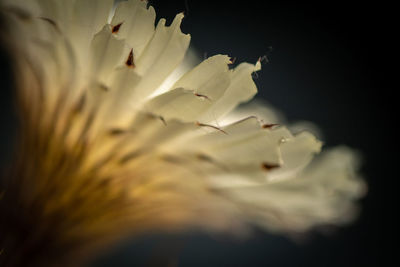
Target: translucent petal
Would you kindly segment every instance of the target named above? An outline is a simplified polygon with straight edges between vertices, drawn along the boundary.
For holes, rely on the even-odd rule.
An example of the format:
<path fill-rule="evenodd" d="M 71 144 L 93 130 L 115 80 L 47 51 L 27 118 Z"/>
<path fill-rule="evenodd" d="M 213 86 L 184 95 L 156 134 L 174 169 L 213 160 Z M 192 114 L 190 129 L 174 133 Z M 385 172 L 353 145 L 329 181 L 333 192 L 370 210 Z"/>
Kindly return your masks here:
<path fill-rule="evenodd" d="M 179 80 L 173 85 L 173 88 L 183 88 L 197 93 L 208 97 L 211 101 L 215 101 L 219 99 L 224 93 L 226 89 L 230 84 L 230 72 L 228 66 L 230 62 L 230 58 L 225 55 L 216 55 L 205 60 L 197 66 L 187 73 Z"/>
<path fill-rule="evenodd" d="M 283 135 L 274 133 L 275 130 L 263 129 L 256 118 L 249 118 L 239 122 L 223 127 L 218 130 L 213 129 L 211 133 L 206 133 L 193 139 L 187 144 L 185 144 L 185 149 L 195 149 L 202 153 L 211 157 L 222 163 L 227 165 L 228 168 L 236 164 L 245 165 L 250 163 L 256 165 L 257 169 L 261 169 L 264 162 L 273 165 L 281 165 L 281 159 L 279 145 Z M 209 130 L 207 126 L 201 126 L 203 131 Z"/>
<path fill-rule="evenodd" d="M 254 65 L 247 63 L 242 63 L 233 70 L 232 76 L 230 85 L 221 98 L 213 104 L 213 108 L 206 114 L 201 117 L 200 120 L 205 122 L 216 121 L 224 115 L 225 115 L 231 111 L 239 104 L 250 100 L 257 93 L 257 89 L 252 78 L 252 73 L 260 69 L 259 64 Z"/>
<path fill-rule="evenodd" d="M 134 60 L 135 70 L 138 74 L 143 77 L 141 82 L 136 89 L 134 96 L 135 100 L 142 100 L 152 94 L 173 71 L 180 63 L 183 59 L 189 44 L 190 36 L 182 33 L 180 29 L 180 25 L 183 18 L 183 14 L 178 14 L 169 28 L 165 26 L 165 20 L 161 19 L 158 24 L 155 32 L 152 38 L 139 58 Z"/>
<path fill-rule="evenodd" d="M 129 51 L 128 47 L 126 47 L 125 42 L 116 38 L 112 31 L 110 25 L 106 25 L 99 33 L 95 35 L 92 41 L 90 49 L 90 63 L 92 78 L 97 81 L 106 85 L 109 85 L 109 79 L 112 73 L 117 65 L 121 65 L 124 59 L 123 58 Z"/>
<path fill-rule="evenodd" d="M 117 7 L 111 23 L 112 26 L 120 25 L 117 34 L 121 38 L 126 40 L 126 41 L 133 50 L 135 57 L 139 58 L 148 43 L 154 34 L 155 22 L 156 15 L 153 7 L 147 8 L 147 2 L 138 0 L 128 0 L 130 1 L 120 2 Z"/>
<path fill-rule="evenodd" d="M 71 24 L 70 17 L 72 16 L 74 7 L 76 0 L 67 1 L 49 0 L 36 0 L 39 4 L 41 8 L 41 12 L 40 16 L 47 18 L 55 22 L 60 29 L 67 34 L 70 29 L 70 22 Z"/>
<path fill-rule="evenodd" d="M 149 111 L 162 116 L 166 119 L 179 119 L 183 121 L 195 121 L 213 105 L 213 102 L 217 101 L 224 93 L 230 82 L 230 73 L 228 67 L 229 57 L 220 55 L 210 58 L 202 63 L 186 74 L 178 81 L 174 84 L 172 88 L 176 88 L 152 99 L 146 104 L 145 109 Z"/>
<path fill-rule="evenodd" d="M 303 132 L 291 138 L 286 138 L 282 144 L 280 148 L 282 155 L 283 163 L 281 167 L 271 171 L 268 175 L 270 180 L 275 180 L 289 178 L 293 177 L 311 162 L 315 154 L 319 153 L 321 149 L 322 143 L 315 138 L 315 136 L 308 132 Z"/>
<path fill-rule="evenodd" d="M 316 225 L 325 224 L 342 224 L 354 218 L 356 206 L 352 201 L 365 193 L 365 185 L 357 175 L 357 164 L 353 164 L 358 156 L 346 148 L 336 148 L 325 152 L 303 172 L 295 179 L 291 179 L 275 183 L 255 186 L 248 186 L 231 188 L 223 192 L 243 207 L 243 212 L 252 217 L 256 223 L 271 230 L 282 231 L 304 231 Z"/>
<path fill-rule="evenodd" d="M 87 62 L 89 62 L 89 49 L 93 36 L 101 30 L 107 22 L 112 5 L 114 1 L 110 0 L 99 1 L 95 0 L 76 0 L 73 9 L 72 16 L 68 18 L 73 21 L 71 28 L 71 32 L 70 36 L 73 40 L 72 44 L 75 48 L 75 52 L 79 61 L 78 69 L 82 72 L 83 79 L 89 76 Z"/>
<path fill-rule="evenodd" d="M 82 30 L 82 33 L 86 34 L 87 38 L 90 38 L 94 34 L 100 31 L 107 22 L 110 12 L 112 5 L 113 7 L 114 0 L 100 0 L 102 1 L 94 0 L 75 0 L 74 11 L 74 19 L 77 20 L 73 23 L 78 26 L 78 28 Z"/>

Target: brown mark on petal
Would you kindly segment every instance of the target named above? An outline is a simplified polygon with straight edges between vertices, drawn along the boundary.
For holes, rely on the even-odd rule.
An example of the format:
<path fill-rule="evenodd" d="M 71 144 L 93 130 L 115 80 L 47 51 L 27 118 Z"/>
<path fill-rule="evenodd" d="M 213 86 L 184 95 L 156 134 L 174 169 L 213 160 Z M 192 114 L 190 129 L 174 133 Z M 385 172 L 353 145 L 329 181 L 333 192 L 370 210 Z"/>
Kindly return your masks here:
<path fill-rule="evenodd" d="M 174 155 L 166 154 L 165 154 L 161 156 L 161 159 L 165 161 L 166 162 L 175 164 L 179 164 L 183 163 L 184 160 L 183 159 L 178 157 Z"/>
<path fill-rule="evenodd" d="M 102 91 L 108 92 L 109 91 L 109 87 L 108 87 L 105 85 L 101 83 L 99 83 L 98 86 Z"/>
<path fill-rule="evenodd" d="M 131 49 L 130 53 L 126 62 L 125 63 L 128 67 L 133 68 L 135 68 L 134 59 L 133 49 Z"/>
<path fill-rule="evenodd" d="M 49 18 L 43 17 L 39 17 L 39 19 L 40 19 L 47 22 L 53 26 L 56 30 L 56 31 L 60 33 L 61 31 L 56 22 L 53 20 Z"/>
<path fill-rule="evenodd" d="M 83 141 L 84 143 L 87 138 L 90 130 L 95 120 L 96 114 L 94 110 L 92 110 L 88 115 L 84 123 L 83 128 L 78 139 L 78 142 L 82 143 Z"/>
<path fill-rule="evenodd" d="M 202 94 L 194 93 L 194 95 L 201 98 L 206 99 L 209 101 L 211 101 L 211 99 L 207 96 Z"/>
<path fill-rule="evenodd" d="M 209 162 L 213 162 L 214 161 L 213 158 L 212 158 L 209 156 L 205 154 L 200 153 L 195 156 L 200 160 Z"/>
<path fill-rule="evenodd" d="M 114 34 L 118 33 L 120 28 L 123 23 L 123 22 L 120 23 L 112 27 L 112 33 Z"/>
<path fill-rule="evenodd" d="M 114 136 L 119 136 L 125 133 L 126 133 L 126 131 L 122 129 L 116 128 L 112 129 L 110 129 L 109 134 L 109 135 Z"/>
<path fill-rule="evenodd" d="M 166 120 L 163 118 L 165 117 L 159 116 L 158 117 L 162 122 L 166 127 L 167 125 Z"/>
<path fill-rule="evenodd" d="M 211 125 L 198 122 L 194 123 L 198 126 L 203 127 L 207 127 L 212 128 L 221 132 L 227 135 L 228 135 L 228 133 L 220 128 L 216 126 Z"/>
<path fill-rule="evenodd" d="M 279 124 L 263 124 L 262 127 L 264 129 L 270 129 L 276 126 L 279 126 Z"/>
<path fill-rule="evenodd" d="M 152 113 L 148 113 L 146 114 L 150 117 L 149 118 L 153 119 L 157 119 L 161 121 L 166 127 L 167 125 L 167 123 L 164 117 L 160 115 L 156 115 Z"/>
<path fill-rule="evenodd" d="M 269 61 L 267 55 L 262 55 L 264 56 L 259 57 L 258 62 L 263 63 L 263 62 L 268 63 Z M 269 47 L 270 50 L 272 50 L 272 47 Z"/>
<path fill-rule="evenodd" d="M 272 164 L 265 162 L 264 161 L 261 165 L 262 169 L 266 171 L 269 171 L 276 168 L 278 168 L 281 166 L 278 164 Z"/>
<path fill-rule="evenodd" d="M 138 150 L 139 151 L 134 151 L 127 154 L 120 159 L 119 162 L 121 165 L 126 163 L 133 159 L 137 158 L 143 154 L 142 151 Z"/>
<path fill-rule="evenodd" d="M 78 113 L 82 112 L 85 106 L 86 102 L 86 96 L 87 95 L 83 94 L 77 103 L 75 107 L 75 112 Z"/>
<path fill-rule="evenodd" d="M 229 168 L 228 168 L 222 164 L 218 162 L 213 158 L 207 155 L 202 153 L 198 153 L 197 155 L 196 153 L 196 158 L 200 160 L 201 161 L 209 163 L 225 171 L 229 171 Z"/>

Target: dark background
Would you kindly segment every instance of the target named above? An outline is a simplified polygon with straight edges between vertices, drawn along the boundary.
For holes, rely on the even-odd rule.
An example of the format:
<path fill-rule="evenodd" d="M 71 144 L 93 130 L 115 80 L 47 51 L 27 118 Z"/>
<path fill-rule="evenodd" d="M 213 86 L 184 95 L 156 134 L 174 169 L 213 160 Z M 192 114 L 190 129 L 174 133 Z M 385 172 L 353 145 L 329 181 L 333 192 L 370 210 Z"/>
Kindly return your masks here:
<path fill-rule="evenodd" d="M 241 242 L 229 238 L 198 233 L 175 235 L 152 235 L 128 242 L 100 257 L 95 266 L 299 266 L 393 266 L 398 248 L 392 244 L 397 233 L 395 226 L 395 182 L 398 177 L 391 169 L 396 164 L 395 145 L 395 126 L 398 121 L 395 117 L 395 85 L 389 82 L 394 54 L 390 48 L 393 44 L 389 38 L 397 33 L 393 28 L 394 18 L 392 14 L 393 7 L 383 2 L 331 2 L 286 4 L 281 1 L 166 1 L 151 1 L 159 17 L 166 17 L 170 22 L 176 13 L 185 11 L 187 15 L 182 26 L 183 31 L 192 35 L 192 45 L 200 53 L 209 56 L 220 53 L 236 57 L 238 62 L 247 61 L 254 63 L 260 56 L 267 55 L 269 60 L 263 67 L 256 80 L 259 90 L 259 95 L 284 113 L 290 122 L 306 120 L 316 123 L 322 130 L 326 147 L 345 144 L 358 150 L 363 154 L 362 173 L 369 186 L 368 195 L 360 202 L 363 208 L 360 218 L 350 226 L 341 228 L 330 234 L 312 233 L 300 242 L 258 231 L 251 239 Z M 8 158 L 15 130 L 15 117 L 12 111 L 10 74 L 5 55 L 1 52 L 1 115 L 0 147 L 3 162 Z"/>

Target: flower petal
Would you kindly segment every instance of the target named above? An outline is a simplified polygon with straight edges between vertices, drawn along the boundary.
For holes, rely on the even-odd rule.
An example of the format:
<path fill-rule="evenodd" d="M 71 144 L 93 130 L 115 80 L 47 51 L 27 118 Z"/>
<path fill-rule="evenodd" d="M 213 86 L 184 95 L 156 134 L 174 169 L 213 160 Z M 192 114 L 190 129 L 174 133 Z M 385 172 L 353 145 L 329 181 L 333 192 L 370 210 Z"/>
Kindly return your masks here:
<path fill-rule="evenodd" d="M 212 106 L 214 101 L 217 101 L 223 94 L 230 83 L 230 73 L 227 65 L 230 57 L 219 55 L 210 58 L 203 62 L 185 75 L 173 85 L 174 89 L 152 99 L 145 105 L 145 109 L 150 112 L 158 114 L 162 116 L 166 119 L 178 119 L 186 122 L 191 121 L 195 121 Z"/>
<path fill-rule="evenodd" d="M 247 165 L 249 164 L 257 166 L 257 169 L 261 170 L 261 165 L 265 162 L 272 165 L 281 165 L 281 159 L 279 147 L 282 134 L 276 134 L 274 130 L 264 129 L 260 126 L 259 122 L 256 118 L 252 117 L 227 126 L 209 133 L 205 133 L 192 139 L 185 145 L 185 149 L 196 149 L 198 152 L 215 159 L 230 168 L 236 165 Z M 207 129 L 201 129 L 204 131 Z"/>
<path fill-rule="evenodd" d="M 117 33 L 116 31 L 117 36 L 123 39 L 132 47 L 135 57 L 139 58 L 148 43 L 154 34 L 155 26 L 154 27 L 156 15 L 153 7 L 147 8 L 147 2 L 139 0 L 130 0 L 128 1 L 120 2 L 117 7 L 111 23 L 113 27 L 120 25 Z"/>
<path fill-rule="evenodd" d="M 356 214 L 356 205 L 352 202 L 365 193 L 365 185 L 357 175 L 357 164 L 353 164 L 358 156 L 347 148 L 340 147 L 325 152 L 303 172 L 297 178 L 259 186 L 249 186 L 229 188 L 222 193 L 242 207 L 242 211 L 254 222 L 270 230 L 279 231 L 305 231 L 314 226 L 322 224 L 343 224 L 353 219 Z"/>
<path fill-rule="evenodd" d="M 100 31 L 107 22 L 110 12 L 112 5 L 113 7 L 114 0 L 100 0 L 102 1 L 94 0 L 75 0 L 74 11 L 74 19 L 77 20 L 73 23 L 78 26 L 78 28 L 82 30 L 82 33 L 86 34 L 86 38 L 93 36 L 96 33 Z"/>
<path fill-rule="evenodd" d="M 127 55 L 128 49 L 126 46 L 124 41 L 117 39 L 113 33 L 110 25 L 105 25 L 99 33 L 95 35 L 92 41 L 90 49 L 90 63 L 92 78 L 97 81 L 106 85 L 109 85 L 109 79 L 116 66 L 121 64 L 123 61 L 123 56 Z"/>
<path fill-rule="evenodd" d="M 139 75 L 143 77 L 141 82 L 135 90 L 134 98 L 136 102 L 143 100 L 154 92 L 162 83 L 174 70 L 180 63 L 183 59 L 189 44 L 190 39 L 190 35 L 183 34 L 180 29 L 180 25 L 183 18 L 183 14 L 178 14 L 169 28 L 165 26 L 165 19 L 161 19 L 158 24 L 155 32 L 152 38 L 140 56 L 135 62 L 135 70 Z"/>
<path fill-rule="evenodd" d="M 258 64 L 254 65 L 247 63 L 242 63 L 234 69 L 232 76 L 230 85 L 223 95 L 219 100 L 214 103 L 213 107 L 210 112 L 202 116 L 199 120 L 206 122 L 215 121 L 217 120 L 231 111 L 239 104 L 247 101 L 251 99 L 257 92 L 257 88 L 252 78 L 252 73 L 259 70 L 260 66 L 259 61 Z"/>
<path fill-rule="evenodd" d="M 281 167 L 271 171 L 268 175 L 270 180 L 274 181 L 275 180 L 285 179 L 293 177 L 298 173 L 306 166 L 310 163 L 313 158 L 315 154 L 319 153 L 321 149 L 322 143 L 315 138 L 315 136 L 308 132 L 303 132 L 291 138 L 286 138 L 282 144 L 280 148 L 282 154 L 283 164 Z"/>

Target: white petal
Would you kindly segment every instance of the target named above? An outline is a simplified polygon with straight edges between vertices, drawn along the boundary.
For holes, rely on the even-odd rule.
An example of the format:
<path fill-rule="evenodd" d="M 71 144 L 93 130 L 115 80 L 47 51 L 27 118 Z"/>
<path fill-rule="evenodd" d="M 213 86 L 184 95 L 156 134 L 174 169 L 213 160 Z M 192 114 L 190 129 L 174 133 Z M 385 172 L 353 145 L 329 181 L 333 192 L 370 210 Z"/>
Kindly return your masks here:
<path fill-rule="evenodd" d="M 90 63 L 92 78 L 106 85 L 109 85 L 109 78 L 111 74 L 117 65 L 121 65 L 124 61 L 123 56 L 126 56 L 128 49 L 125 45 L 125 42 L 121 40 L 118 40 L 112 32 L 110 25 L 105 25 L 99 33 L 95 35 L 92 41 L 90 49 Z"/>
<path fill-rule="evenodd" d="M 280 141 L 282 138 L 282 134 L 276 134 L 274 130 L 262 129 L 256 118 L 249 118 L 222 128 L 221 131 L 216 130 L 193 139 L 186 145 L 185 149 L 196 149 L 200 152 L 211 157 L 224 164 L 228 167 L 237 165 L 252 165 L 257 166 L 257 170 L 261 170 L 262 164 L 267 163 L 273 165 L 277 165 L 281 164 L 281 158 L 279 148 Z M 207 128 L 205 125 L 201 128 Z"/>
<path fill-rule="evenodd" d="M 214 103 L 213 107 L 210 112 L 204 115 L 200 120 L 206 122 L 215 121 L 220 122 L 217 120 L 231 111 L 239 104 L 247 101 L 253 98 L 253 97 L 257 92 L 257 88 L 252 78 L 252 73 L 260 69 L 259 64 L 254 65 L 247 63 L 242 63 L 233 70 L 232 76 L 230 85 L 223 95 L 219 100 Z"/>
<path fill-rule="evenodd" d="M 321 149 L 322 143 L 315 138 L 315 136 L 308 132 L 303 132 L 291 138 L 286 138 L 282 144 L 280 148 L 282 155 L 283 162 L 282 166 L 271 171 L 268 175 L 270 180 L 278 180 L 283 179 L 292 178 L 311 162 L 315 154 L 319 153 Z"/>
<path fill-rule="evenodd" d="M 178 81 L 173 85 L 173 88 L 184 88 L 203 95 L 208 97 L 210 100 L 215 101 L 219 99 L 224 93 L 226 89 L 230 84 L 230 72 L 228 66 L 230 62 L 230 58 L 225 55 L 216 55 L 205 60 L 192 70 L 187 73 Z"/>
<path fill-rule="evenodd" d="M 126 39 L 126 41 L 133 49 L 135 57 L 139 58 L 141 55 L 144 49 L 150 40 L 154 33 L 156 15 L 153 7 L 147 8 L 147 2 L 139 0 L 128 0 L 130 1 L 120 2 L 116 9 L 115 14 L 111 22 L 111 25 L 114 26 L 121 24 L 117 34 L 121 38 Z"/>
<path fill-rule="evenodd" d="M 106 86 L 99 84 L 96 86 L 91 87 L 91 103 L 99 108 L 97 116 L 100 120 L 98 123 L 103 126 L 100 128 L 115 127 L 126 127 L 132 119 L 137 111 L 137 108 L 132 100 L 132 96 L 137 85 L 140 83 L 141 79 L 132 68 L 124 66 L 114 70 L 110 79 L 110 84 Z"/>
<path fill-rule="evenodd" d="M 353 201 L 365 193 L 365 186 L 356 173 L 358 166 L 353 162 L 357 156 L 351 150 L 344 148 L 337 148 L 324 153 L 297 178 L 275 183 L 258 186 L 237 187 L 224 191 L 224 195 L 228 195 L 233 200 L 243 207 L 243 211 L 247 216 L 251 216 L 256 223 L 271 230 L 282 231 L 304 231 L 316 225 L 325 224 L 343 224 L 353 219 L 356 214 L 356 208 Z"/>
<path fill-rule="evenodd" d="M 71 41 L 74 47 L 79 60 L 78 67 L 83 80 L 90 75 L 88 72 L 89 52 L 90 43 L 94 35 L 95 34 L 100 31 L 107 22 L 110 11 L 113 4 L 113 0 L 106 0 L 102 1 L 92 0 L 76 0 L 71 17 L 69 19 L 73 21 L 70 33 Z"/>
<path fill-rule="evenodd" d="M 132 97 L 137 86 L 141 81 L 141 77 L 136 74 L 136 72 L 129 68 L 124 66 L 116 70 L 114 76 L 113 81 L 111 84 L 111 90 L 114 95 L 109 97 L 113 99 L 113 105 L 110 111 L 113 115 L 111 116 L 117 116 L 115 119 L 118 119 L 118 115 L 121 117 L 131 116 L 134 107 Z M 126 109 L 126 112 L 122 111 L 122 110 Z M 121 109 L 122 113 L 118 113 Z"/>
<path fill-rule="evenodd" d="M 150 97 L 151 98 L 157 96 L 170 90 L 174 87 L 173 86 L 181 77 L 200 63 L 201 63 L 201 60 L 197 53 L 193 48 L 191 49 L 189 48 L 186 53 L 184 59 L 178 67 L 170 74 Z"/>
<path fill-rule="evenodd" d="M 154 113 L 160 115 L 166 119 L 179 119 L 186 122 L 195 121 L 199 115 L 210 107 L 211 107 L 211 103 L 207 100 L 197 96 L 191 91 L 187 90 L 183 88 L 177 88 L 154 98 L 146 104 L 144 108 L 146 111 Z"/>
<path fill-rule="evenodd" d="M 40 16 L 41 12 L 41 8 L 37 1 L 16 0 L 2 0 L 0 3 L 1 8 L 5 7 L 5 10 L 10 11 L 15 14 L 16 12 L 21 15 L 29 15 L 33 17 L 38 16 Z"/>
<path fill-rule="evenodd" d="M 230 73 L 227 65 L 229 62 L 229 57 L 220 55 L 209 58 L 191 71 L 186 74 L 178 81 L 174 84 L 173 88 L 177 88 L 151 99 L 144 108 L 150 112 L 163 116 L 166 119 L 179 119 L 183 121 L 195 121 L 213 105 L 213 102 L 217 101 L 223 94 L 230 83 Z"/>
<path fill-rule="evenodd" d="M 219 121 L 221 124 L 226 125 L 250 116 L 255 116 L 264 124 L 275 124 L 286 125 L 286 120 L 283 114 L 265 101 L 264 100 L 255 98 L 247 104 L 240 105 L 230 112 Z"/>
<path fill-rule="evenodd" d="M 172 120 L 166 121 L 162 118 L 149 114 L 142 114 L 138 113 L 131 125 L 131 130 L 135 133 L 135 137 L 141 141 L 138 143 L 136 142 L 139 147 L 146 148 L 152 148 L 154 153 L 154 150 L 160 151 L 169 145 L 170 142 L 174 142 L 176 140 L 180 143 L 180 138 L 182 134 L 186 134 L 191 131 L 195 130 L 195 125 L 191 123 L 183 123 L 176 120 Z"/>
<path fill-rule="evenodd" d="M 87 34 L 87 38 L 91 39 L 92 35 L 100 31 L 107 22 L 114 0 L 100 0 L 102 1 L 94 0 L 76 0 L 74 8 L 74 19 L 77 20 L 73 23 L 81 29 L 83 33 Z"/>
<path fill-rule="evenodd" d="M 74 11 L 74 5 L 76 0 L 67 1 L 49 0 L 37 0 L 41 8 L 41 12 L 40 17 L 48 18 L 55 22 L 60 29 L 66 34 L 70 28 L 71 19 L 70 18 Z"/>
<path fill-rule="evenodd" d="M 164 19 L 160 20 L 157 26 L 156 31 L 140 57 L 135 62 L 135 70 L 139 75 L 143 77 L 141 83 L 135 90 L 134 101 L 139 101 L 144 99 L 153 93 L 174 70 L 180 63 L 183 59 L 189 44 L 190 36 L 182 33 L 180 29 L 180 25 L 183 18 L 183 14 L 178 14 L 170 26 L 166 28 Z"/>

